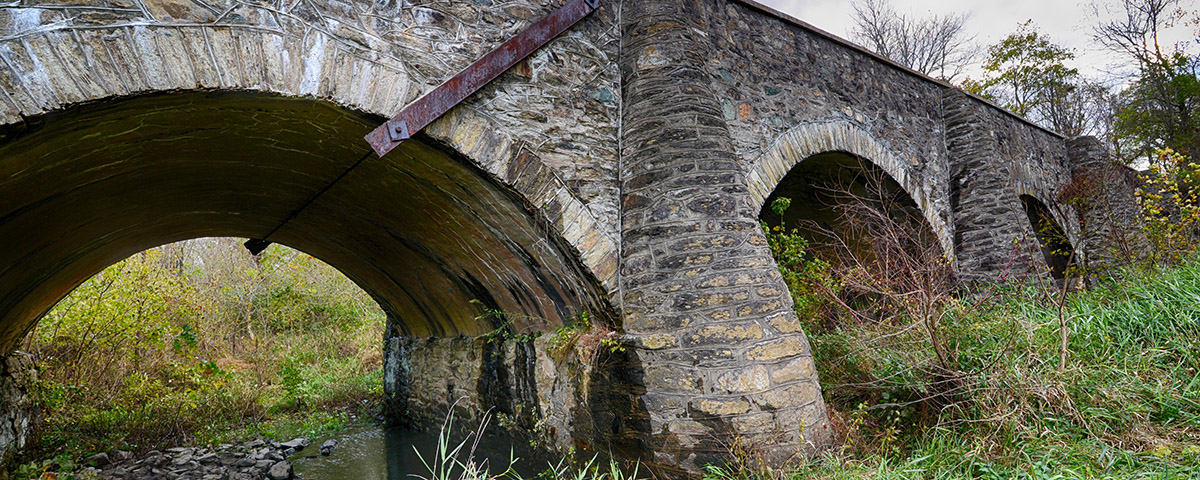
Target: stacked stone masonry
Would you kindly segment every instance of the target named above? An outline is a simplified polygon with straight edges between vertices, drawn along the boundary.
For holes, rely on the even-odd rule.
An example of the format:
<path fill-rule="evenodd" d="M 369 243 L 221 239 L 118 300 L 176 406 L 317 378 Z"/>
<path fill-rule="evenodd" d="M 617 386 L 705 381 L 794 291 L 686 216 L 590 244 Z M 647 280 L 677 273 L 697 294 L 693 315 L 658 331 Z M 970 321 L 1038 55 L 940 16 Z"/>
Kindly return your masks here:
<path fill-rule="evenodd" d="M 33 396 L 33 390 L 37 375 L 34 358 L 28 354 L 20 351 L 10 353 L 0 364 L 0 467 L 5 467 L 12 464 L 32 437 L 39 419 Z"/>
<path fill-rule="evenodd" d="M 750 441 L 777 446 L 777 454 L 827 444 L 830 433 L 807 341 L 798 325 L 785 284 L 773 265 L 746 182 L 719 99 L 714 96 L 706 61 L 723 56 L 703 35 L 714 19 L 707 6 L 681 1 L 624 4 L 622 71 L 625 114 L 622 133 L 624 326 L 628 333 L 643 336 L 638 352 L 650 390 L 641 399 L 650 413 L 650 434 L 645 443 L 653 450 L 652 463 L 678 466 L 692 472 L 726 454 L 721 432 L 737 433 Z"/>
<path fill-rule="evenodd" d="M 1045 270 L 1021 197 L 1045 204 L 1082 259 L 1104 267 L 1135 221 L 1129 175 L 1111 164 L 1095 139 L 1066 139 L 942 83 L 916 74 L 842 40 L 749 0 L 603 0 L 597 11 L 429 126 L 418 140 L 468 173 L 448 174 L 414 195 L 449 195 L 462 204 L 429 226 L 454 231 L 472 202 L 514 197 L 513 205 L 476 209 L 498 217 L 480 226 L 529 267 L 524 286 L 463 280 L 485 307 L 511 309 L 513 322 L 450 310 L 428 314 L 463 316 L 442 331 L 413 329 L 424 312 L 390 313 L 385 346 L 385 386 L 394 415 L 418 424 L 439 417 L 457 401 L 467 411 L 495 408 L 561 446 L 583 446 L 641 459 L 665 475 L 686 475 L 727 453 L 720 440 L 738 436 L 764 446 L 774 461 L 828 447 L 833 438 L 808 341 L 759 226 L 759 210 L 787 173 L 813 155 L 838 151 L 876 165 L 909 194 L 963 280 L 984 281 Z M 340 141 L 366 118 L 383 119 L 560 5 L 560 0 L 297 0 L 19 0 L 0 7 L 0 150 L 69 122 L 72 113 L 98 114 L 150 95 L 171 99 L 247 91 L 327 105 L 357 115 L 340 130 L 300 124 L 287 134 Z M 566 292 L 554 305 L 555 322 L 569 322 L 571 309 L 591 311 L 622 348 L 573 356 L 554 354 L 546 336 L 534 342 L 512 341 L 535 330 L 552 333 L 557 324 L 527 320 L 541 307 L 520 292 Z M 355 199 L 386 195 L 403 205 L 405 193 L 386 190 L 407 170 L 372 167 L 379 177 L 356 183 Z M 38 318 L 0 311 L 0 341 L 9 351 Z M 39 199 L 0 197 L 0 238 L 19 238 L 14 217 Z M 1071 208 L 1059 197 L 1065 186 L 1091 182 L 1090 200 Z M 0 184 L 36 169 L 0 156 Z M 358 265 L 394 283 L 407 265 Z M 482 252 L 472 269 L 503 279 L 494 256 Z M 37 290 L 49 306 L 74 286 L 67 282 Z M 386 242 L 347 236 L 346 251 L 379 249 Z M 525 226 L 526 244 L 511 246 L 504 225 Z M 448 275 L 475 278 L 460 263 L 434 262 Z M 336 182 L 338 173 L 314 168 L 304 180 Z M 353 207 L 387 219 L 388 209 L 359 201 Z M 477 239 L 444 235 L 441 242 L 469 245 Z M 414 253 L 437 251 L 436 245 L 404 245 Z M 0 257 L 0 273 L 24 260 Z M 80 169 L 87 170 L 88 155 L 73 155 Z M 436 332 L 437 337 L 411 338 L 412 331 Z M 81 243 L 99 249 L 108 236 Z"/>
<path fill-rule="evenodd" d="M 82 0 L 66 2 L 25 1 L 0 7 L 0 124 L 18 124 L 25 118 L 95 100 L 143 93 L 179 90 L 248 90 L 321 98 L 367 113 L 388 116 L 556 7 L 551 0 L 508 2 L 499 7 L 489 2 L 363 2 L 323 1 L 271 2 L 164 0 Z M 615 288 L 617 263 L 616 135 L 619 94 L 614 59 L 618 42 L 611 25 L 615 6 L 608 5 L 426 130 L 430 136 L 447 144 L 523 193 L 581 253 L 584 263 L 611 289 Z"/>

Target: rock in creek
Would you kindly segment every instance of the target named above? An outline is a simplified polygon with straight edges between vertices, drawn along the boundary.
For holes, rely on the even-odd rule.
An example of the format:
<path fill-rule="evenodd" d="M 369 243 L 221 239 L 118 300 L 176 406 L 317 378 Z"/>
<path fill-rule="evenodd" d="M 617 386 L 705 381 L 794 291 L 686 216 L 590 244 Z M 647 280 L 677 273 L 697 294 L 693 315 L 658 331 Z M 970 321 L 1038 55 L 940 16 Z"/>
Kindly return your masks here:
<path fill-rule="evenodd" d="M 338 441 L 334 439 L 328 439 L 319 446 L 319 450 L 321 455 L 325 456 L 329 456 L 334 448 L 338 445 Z"/>
<path fill-rule="evenodd" d="M 102 452 L 85 458 L 81 464 L 88 465 L 74 473 L 91 475 L 102 480 L 155 480 L 164 479 L 213 480 L 286 480 L 294 478 L 293 467 L 285 458 L 291 453 L 302 449 L 310 444 L 308 439 L 298 438 L 282 443 L 260 439 L 238 444 L 222 444 L 213 449 L 197 448 L 173 448 L 163 451 L 153 450 L 137 456 L 125 451 Z M 321 445 L 321 452 L 326 452 L 327 441 Z M 338 442 L 332 441 L 331 450 Z"/>
<path fill-rule="evenodd" d="M 306 438 L 297 438 L 281 444 L 279 445 L 285 449 L 291 449 L 295 451 L 299 451 L 303 449 L 309 445 L 310 441 Z"/>
<path fill-rule="evenodd" d="M 104 452 L 102 452 L 88 457 L 84 459 L 83 464 L 94 467 L 102 467 L 109 464 L 110 460 L 108 454 Z"/>
<path fill-rule="evenodd" d="M 281 461 L 274 464 L 269 468 L 268 477 L 272 480 L 287 480 L 293 478 L 293 467 L 288 461 Z"/>

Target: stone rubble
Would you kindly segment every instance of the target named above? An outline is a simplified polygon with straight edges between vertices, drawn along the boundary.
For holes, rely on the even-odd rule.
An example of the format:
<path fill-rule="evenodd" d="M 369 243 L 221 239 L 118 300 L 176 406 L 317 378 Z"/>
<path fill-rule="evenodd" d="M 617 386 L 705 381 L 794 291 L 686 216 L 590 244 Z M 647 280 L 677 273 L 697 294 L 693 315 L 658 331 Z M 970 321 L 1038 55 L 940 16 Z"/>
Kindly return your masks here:
<path fill-rule="evenodd" d="M 111 453 L 99 453 L 86 458 L 82 463 L 87 466 L 76 472 L 76 476 L 106 480 L 285 480 L 294 478 L 293 467 L 286 458 L 311 444 L 307 438 L 299 438 L 284 442 L 260 439 L 234 444 L 222 444 L 213 449 L 182 447 L 150 451 L 135 457 L 131 452 L 119 450 Z"/>
<path fill-rule="evenodd" d="M 319 451 L 322 456 L 329 456 L 339 443 L 336 439 L 328 439 L 319 446 Z"/>

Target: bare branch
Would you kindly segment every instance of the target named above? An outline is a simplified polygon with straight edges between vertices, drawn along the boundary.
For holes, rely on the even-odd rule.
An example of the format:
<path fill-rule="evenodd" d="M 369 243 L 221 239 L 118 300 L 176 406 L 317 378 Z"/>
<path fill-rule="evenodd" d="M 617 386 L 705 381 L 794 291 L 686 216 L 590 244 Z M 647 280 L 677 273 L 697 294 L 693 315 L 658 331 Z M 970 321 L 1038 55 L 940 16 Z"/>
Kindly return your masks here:
<path fill-rule="evenodd" d="M 977 57 L 979 49 L 974 43 L 974 36 L 966 35 L 965 24 L 968 16 L 964 14 L 935 15 L 923 18 L 916 18 L 898 13 L 887 0 L 855 0 L 853 4 L 855 26 L 852 32 L 854 39 L 879 54 L 923 74 L 949 81 L 961 74 Z"/>

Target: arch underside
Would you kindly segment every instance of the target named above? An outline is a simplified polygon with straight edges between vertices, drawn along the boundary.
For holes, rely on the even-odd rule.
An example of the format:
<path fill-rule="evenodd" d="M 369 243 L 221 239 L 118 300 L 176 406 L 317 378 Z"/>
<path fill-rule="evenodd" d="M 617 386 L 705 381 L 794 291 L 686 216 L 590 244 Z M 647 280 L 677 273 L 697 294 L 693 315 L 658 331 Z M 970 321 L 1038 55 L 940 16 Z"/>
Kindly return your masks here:
<path fill-rule="evenodd" d="M 193 92 L 158 94 L 98 102 L 44 115 L 0 133 L 0 292 L 0 346 L 8 352 L 39 317 L 77 285 L 110 264 L 143 249 L 188 238 L 216 236 L 263 238 L 300 249 L 333 265 L 368 291 L 410 336 L 475 335 L 497 326 L 477 318 L 480 308 L 469 301 L 515 313 L 513 329 L 543 330 L 582 310 L 608 317 L 610 307 L 600 286 L 568 247 L 520 196 L 456 154 L 427 140 L 411 139 L 383 159 L 373 155 L 362 137 L 383 120 L 318 101 L 247 92 Z"/>
<path fill-rule="evenodd" d="M 813 155 L 796 164 L 766 199 L 758 217 L 771 226 L 782 225 L 789 230 L 796 229 L 809 243 L 809 251 L 827 260 L 834 260 L 841 255 L 848 254 L 863 260 L 872 258 L 882 246 L 873 244 L 891 239 L 904 241 L 901 247 L 915 254 L 933 247 L 934 257 L 941 253 L 939 243 L 919 208 L 906 191 L 889 175 L 873 163 L 844 152 L 829 152 Z M 773 202 L 780 198 L 790 199 L 790 206 L 781 215 L 774 211 Z"/>
<path fill-rule="evenodd" d="M 798 125 L 777 138 L 772 147 L 753 163 L 747 175 L 753 208 L 765 210 L 767 199 L 795 166 L 815 155 L 841 152 L 850 155 L 873 165 L 889 176 L 911 199 L 936 237 L 945 256 L 953 261 L 955 254 L 952 229 L 949 223 L 948 205 L 940 204 L 935 186 L 915 175 L 884 145 L 867 132 L 850 123 L 839 122 L 821 122 Z"/>
<path fill-rule="evenodd" d="M 1064 279 L 1074 261 L 1073 258 L 1074 248 L 1066 232 L 1060 223 L 1045 204 L 1032 195 L 1022 194 L 1019 198 L 1024 212 L 1029 221 L 1035 238 L 1049 272 L 1053 278 Z"/>

